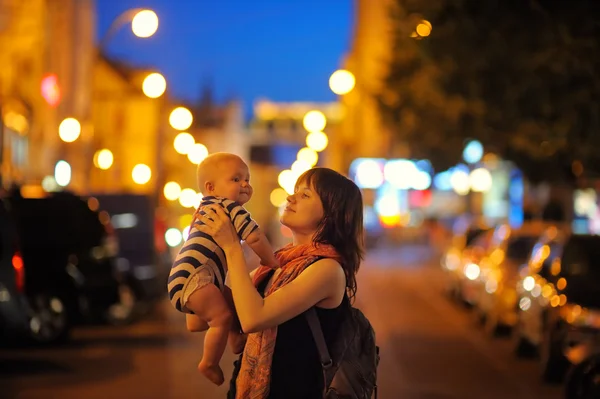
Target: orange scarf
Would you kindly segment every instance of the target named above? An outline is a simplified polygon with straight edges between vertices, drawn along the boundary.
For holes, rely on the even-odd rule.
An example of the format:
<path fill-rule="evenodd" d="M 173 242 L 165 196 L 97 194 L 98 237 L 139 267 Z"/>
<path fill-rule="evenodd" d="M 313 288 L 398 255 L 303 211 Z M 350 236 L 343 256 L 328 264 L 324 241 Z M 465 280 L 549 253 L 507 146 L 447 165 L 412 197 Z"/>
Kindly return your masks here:
<path fill-rule="evenodd" d="M 271 364 L 274 352 L 277 333 L 277 326 L 262 331 L 249 334 L 243 354 L 241 367 L 236 383 L 236 399 L 263 399 L 268 397 L 270 385 Z M 280 263 L 282 270 L 265 293 L 265 297 L 293 280 L 307 267 L 314 262 L 316 257 L 325 257 L 340 260 L 339 255 L 331 245 L 307 244 L 296 246 L 290 244 L 278 250 L 275 254 Z M 253 282 L 256 287 L 273 269 L 262 265 L 254 275 Z"/>

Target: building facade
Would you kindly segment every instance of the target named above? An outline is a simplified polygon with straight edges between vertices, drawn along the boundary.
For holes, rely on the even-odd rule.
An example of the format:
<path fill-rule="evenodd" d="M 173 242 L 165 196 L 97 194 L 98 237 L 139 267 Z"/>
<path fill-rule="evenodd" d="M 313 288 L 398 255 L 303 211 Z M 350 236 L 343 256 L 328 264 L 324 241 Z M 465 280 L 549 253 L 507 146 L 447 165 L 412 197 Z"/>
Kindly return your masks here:
<path fill-rule="evenodd" d="M 386 72 L 386 61 L 390 56 L 391 33 L 389 18 L 389 12 L 394 2 L 390 0 L 355 0 L 355 18 L 350 51 L 341 66 L 354 74 L 357 84 L 350 93 L 339 97 L 344 115 L 335 133 L 335 140 L 331 140 L 331 155 L 330 166 L 347 174 L 352 160 L 358 157 L 403 157 L 401 146 L 393 142 L 382 121 L 375 97 L 380 93 Z"/>
<path fill-rule="evenodd" d="M 91 67 L 94 55 L 95 5 L 93 0 L 0 0 L 0 108 L 1 112 L 0 135 L 0 186 L 7 187 L 13 184 L 40 183 L 45 176 L 53 174 L 54 165 L 67 152 L 58 136 L 58 126 L 63 119 L 69 116 L 84 119 L 90 112 L 91 80 Z M 89 130 L 84 126 L 82 137 L 88 137 Z"/>

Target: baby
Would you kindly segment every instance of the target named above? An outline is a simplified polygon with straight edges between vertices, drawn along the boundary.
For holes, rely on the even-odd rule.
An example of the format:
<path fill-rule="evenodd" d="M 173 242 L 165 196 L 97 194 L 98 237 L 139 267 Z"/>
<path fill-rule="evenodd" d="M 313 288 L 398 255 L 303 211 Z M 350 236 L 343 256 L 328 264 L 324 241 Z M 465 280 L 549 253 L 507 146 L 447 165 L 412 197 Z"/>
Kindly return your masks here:
<path fill-rule="evenodd" d="M 223 250 L 216 243 L 212 237 L 194 227 L 202 223 L 196 216 L 204 214 L 202 207 L 212 204 L 220 204 L 229 216 L 241 240 L 245 240 L 250 247 L 261 259 L 261 263 L 275 268 L 278 264 L 270 244 L 256 223 L 242 205 L 249 201 L 253 192 L 249 182 L 249 168 L 241 158 L 233 154 L 225 153 L 215 153 L 207 157 L 198 166 L 197 173 L 198 187 L 205 195 L 194 217 L 188 238 L 178 254 L 172 267 L 168 281 L 169 298 L 176 309 L 186 314 L 186 321 L 189 329 L 193 331 L 203 331 L 208 329 L 205 336 L 203 357 L 198 366 L 199 371 L 215 384 L 220 385 L 225 381 L 219 363 L 227 344 L 228 336 L 235 353 L 241 353 L 239 328 L 235 326 L 231 293 L 225 285 L 227 265 Z"/>

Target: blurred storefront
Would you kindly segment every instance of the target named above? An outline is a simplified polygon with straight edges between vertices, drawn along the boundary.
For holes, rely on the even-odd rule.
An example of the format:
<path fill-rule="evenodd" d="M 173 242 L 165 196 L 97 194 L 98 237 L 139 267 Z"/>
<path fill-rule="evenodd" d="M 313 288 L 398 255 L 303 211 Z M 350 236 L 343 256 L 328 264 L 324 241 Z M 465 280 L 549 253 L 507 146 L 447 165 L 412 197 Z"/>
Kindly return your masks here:
<path fill-rule="evenodd" d="M 65 117 L 85 118 L 90 112 L 91 68 L 94 53 L 95 9 L 93 0 L 2 0 L 0 4 L 0 104 L 2 119 L 0 131 L 0 156 L 1 186 L 7 187 L 13 184 L 40 183 L 44 177 L 53 173 L 56 162 L 62 158 L 67 150 L 58 137 L 58 126 Z M 89 137 L 88 126 L 83 126 L 81 133 L 83 137 Z M 78 182 L 84 177 L 75 172 Z"/>

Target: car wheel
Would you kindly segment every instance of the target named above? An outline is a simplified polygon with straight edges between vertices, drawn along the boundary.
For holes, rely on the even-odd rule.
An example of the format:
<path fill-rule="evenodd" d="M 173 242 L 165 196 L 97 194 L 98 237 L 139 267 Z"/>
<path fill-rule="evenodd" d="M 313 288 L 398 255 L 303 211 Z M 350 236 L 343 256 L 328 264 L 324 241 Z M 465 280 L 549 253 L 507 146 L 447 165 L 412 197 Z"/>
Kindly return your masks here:
<path fill-rule="evenodd" d="M 522 330 L 523 328 L 522 323 L 519 316 L 517 319 L 517 323 L 513 329 L 512 334 L 512 338 L 514 351 L 515 355 L 519 358 L 531 358 L 535 357 L 538 353 L 538 349 L 536 345 L 532 343 L 529 339 L 525 337 Z"/>
<path fill-rule="evenodd" d="M 497 336 L 508 336 L 511 331 L 510 327 L 505 325 L 500 322 L 498 314 L 496 310 L 492 310 L 485 316 L 484 325 L 484 331 L 490 336 L 496 337 Z"/>
<path fill-rule="evenodd" d="M 572 369 L 567 376 L 565 387 L 565 397 L 568 399 L 589 399 L 600 398 L 600 357 L 596 356 L 579 364 Z"/>
<path fill-rule="evenodd" d="M 544 332 L 542 341 L 540 347 L 540 370 L 543 381 L 550 383 L 558 383 L 562 382 L 570 364 L 568 360 L 563 353 L 563 341 L 562 336 L 556 327 L 548 326 Z"/>
<path fill-rule="evenodd" d="M 121 284 L 119 287 L 119 302 L 109 307 L 106 313 L 106 318 L 108 323 L 114 325 L 121 325 L 129 323 L 133 319 L 137 302 L 137 297 L 133 289 L 127 284 Z"/>
<path fill-rule="evenodd" d="M 71 325 L 68 310 L 64 298 L 52 292 L 42 292 L 30 296 L 29 301 L 29 337 L 34 343 L 43 345 L 61 343 L 67 340 L 69 336 Z"/>

